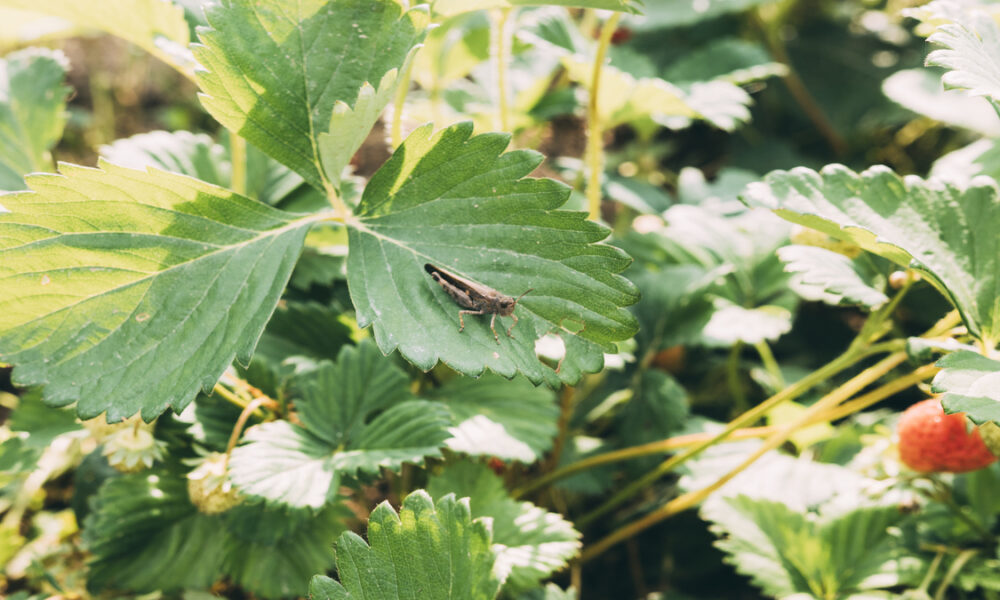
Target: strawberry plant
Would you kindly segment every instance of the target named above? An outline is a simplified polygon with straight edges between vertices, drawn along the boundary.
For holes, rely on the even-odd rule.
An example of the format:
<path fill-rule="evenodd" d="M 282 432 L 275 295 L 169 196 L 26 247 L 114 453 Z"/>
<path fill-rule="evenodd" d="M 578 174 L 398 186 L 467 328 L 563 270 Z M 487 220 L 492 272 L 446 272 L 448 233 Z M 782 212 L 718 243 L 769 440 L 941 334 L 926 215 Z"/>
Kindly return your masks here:
<path fill-rule="evenodd" d="M 12 598 L 198 597 L 347 599 L 786 598 L 998 598 L 1000 366 L 1000 160 L 1000 30 L 991 4 L 938 0 L 904 9 L 899 3 L 629 0 L 104 0 L 0 0 L 0 593 Z"/>

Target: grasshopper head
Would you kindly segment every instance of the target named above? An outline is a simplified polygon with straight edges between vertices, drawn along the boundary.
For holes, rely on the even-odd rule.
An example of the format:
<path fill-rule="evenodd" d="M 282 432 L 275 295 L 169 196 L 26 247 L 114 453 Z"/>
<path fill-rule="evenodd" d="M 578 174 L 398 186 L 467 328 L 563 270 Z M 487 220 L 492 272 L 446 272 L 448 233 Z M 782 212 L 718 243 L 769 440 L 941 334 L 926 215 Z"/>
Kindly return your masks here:
<path fill-rule="evenodd" d="M 533 291 L 533 287 L 523 293 L 515 299 L 516 298 L 506 297 L 502 298 L 499 302 L 499 314 L 502 316 L 510 316 L 514 311 L 518 302 L 529 292 Z"/>

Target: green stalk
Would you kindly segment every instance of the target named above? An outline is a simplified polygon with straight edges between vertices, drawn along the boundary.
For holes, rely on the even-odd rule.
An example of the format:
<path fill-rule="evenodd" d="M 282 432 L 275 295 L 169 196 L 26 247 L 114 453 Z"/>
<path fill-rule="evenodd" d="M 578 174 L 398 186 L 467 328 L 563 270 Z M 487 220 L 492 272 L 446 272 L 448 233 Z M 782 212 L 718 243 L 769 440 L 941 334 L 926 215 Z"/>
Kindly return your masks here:
<path fill-rule="evenodd" d="M 768 373 L 779 390 L 787 386 L 780 368 L 768 344 L 764 339 L 753 345 L 758 353 Z"/>
<path fill-rule="evenodd" d="M 511 8 L 503 8 L 496 11 L 492 20 L 493 26 L 493 56 L 496 66 L 498 93 L 498 122 L 500 131 L 511 132 L 509 98 L 510 94 L 508 78 L 509 46 L 507 42 L 507 26 L 512 10 Z"/>
<path fill-rule="evenodd" d="M 672 456 L 650 472 L 625 487 L 600 506 L 576 521 L 578 527 L 584 527 L 644 489 L 678 466 L 700 454 L 706 449 L 729 436 L 733 431 L 747 426 L 757 421 L 773 408 L 784 402 L 799 397 L 813 387 L 848 368 L 869 355 L 871 351 L 852 346 L 844 353 L 810 374 L 775 394 L 758 405 L 748 410 L 733 420 L 722 430 L 709 439 L 682 453 Z"/>
<path fill-rule="evenodd" d="M 617 530 L 585 550 L 579 560 L 586 562 L 614 545 L 667 518 L 695 506 L 747 468 L 763 455 L 777 448 L 787 441 L 794 433 L 817 415 L 834 407 L 843 402 L 868 385 L 882 377 L 907 359 L 906 352 L 897 352 L 870 367 L 812 405 L 796 419 L 782 427 L 763 444 L 736 467 L 705 488 L 683 494 L 666 503 L 641 519 Z M 584 524 L 582 520 L 577 522 L 582 528 Z"/>
<path fill-rule="evenodd" d="M 393 116 L 391 126 L 391 139 L 392 149 L 394 150 L 400 146 L 402 142 L 402 119 L 405 107 L 405 102 L 410 87 L 414 60 L 409 60 L 405 66 L 403 71 L 400 75 L 400 80 L 395 94 L 393 112 Z"/>
<path fill-rule="evenodd" d="M 589 210 L 589 219 L 594 220 L 600 219 L 601 193 L 601 183 L 604 160 L 603 151 L 603 123 L 601 122 L 598 103 L 601 73 L 613 33 L 617 29 L 617 25 L 621 15 L 616 12 L 605 22 L 601 30 L 596 54 L 593 65 L 587 114 L 588 137 L 587 141 L 585 162 L 589 173 L 589 179 L 586 192 Z"/>

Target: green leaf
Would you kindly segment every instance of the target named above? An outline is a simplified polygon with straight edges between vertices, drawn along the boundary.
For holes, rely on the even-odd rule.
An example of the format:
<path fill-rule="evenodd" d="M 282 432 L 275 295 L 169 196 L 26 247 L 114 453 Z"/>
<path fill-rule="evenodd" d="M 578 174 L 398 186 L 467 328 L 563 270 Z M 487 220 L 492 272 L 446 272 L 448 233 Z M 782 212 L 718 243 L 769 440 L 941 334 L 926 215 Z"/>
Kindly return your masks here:
<path fill-rule="evenodd" d="M 885 79 L 882 84 L 883 93 L 892 100 L 911 111 L 946 124 L 967 129 L 990 137 L 1000 135 L 1000 123 L 997 118 L 997 114 L 988 103 L 957 90 L 942 89 L 940 73 L 926 68 L 900 69 Z"/>
<path fill-rule="evenodd" d="M 603 350 L 614 351 L 613 342 L 629 338 L 637 330 L 634 318 L 621 307 L 636 302 L 635 287 L 615 273 L 625 268 L 630 259 L 617 248 L 595 243 L 607 237 L 608 230 L 580 213 L 554 210 L 565 202 L 570 191 L 564 185 L 547 179 L 521 179 L 538 166 L 541 156 L 528 150 L 501 154 L 510 140 L 506 134 L 488 134 L 471 137 L 472 125 L 465 122 L 432 135 L 430 126 L 416 130 L 369 182 L 350 227 L 348 283 L 360 326 L 374 325 L 374 337 L 384 353 L 397 348 L 406 359 L 427 371 L 440 360 L 466 375 L 480 375 L 486 367 L 508 378 L 521 371 L 533 382 L 575 381 L 581 369 L 599 369 Z M 518 323 L 507 337 L 503 318 L 498 318 L 498 342 L 490 329 L 490 316 L 465 316 L 465 331 L 459 332 L 459 307 L 423 268 L 429 263 L 513 297 L 534 289 L 517 304 Z M 567 349 L 565 362 L 575 369 L 554 371 L 535 358 L 535 341 L 547 332 L 560 336 Z"/>
<path fill-rule="evenodd" d="M 657 0 L 648 3 L 644 11 L 644 15 L 631 17 L 624 22 L 628 26 L 638 31 L 687 26 L 718 17 L 728 13 L 745 11 L 769 0 L 714 0 L 706 5 L 685 0 Z"/>
<path fill-rule="evenodd" d="M 718 79 L 741 85 L 773 76 L 784 76 L 788 70 L 786 66 L 773 60 L 770 54 L 761 44 L 747 41 L 732 37 L 727 37 L 710 42 L 679 58 L 668 66 L 663 78 L 674 83 L 703 81 Z"/>
<path fill-rule="evenodd" d="M 511 498 L 504 488 L 503 480 L 485 465 L 471 462 L 461 462 L 450 465 L 442 472 L 428 481 L 427 491 L 433 498 L 453 494 L 457 497 L 468 497 L 473 518 L 490 517 L 493 524 L 493 548 L 497 558 L 494 570 L 503 581 L 505 591 L 530 587 L 550 574 L 562 568 L 580 549 L 580 534 L 559 514 L 547 512 L 529 502 L 519 502 Z"/>
<path fill-rule="evenodd" d="M 7 424 L 12 432 L 24 432 L 28 434 L 25 439 L 28 446 L 43 448 L 59 435 L 80 429 L 81 427 L 71 410 L 53 408 L 45 405 L 41 400 L 41 395 L 37 389 L 24 394 L 19 400 L 17 407 L 10 415 Z"/>
<path fill-rule="evenodd" d="M 792 313 L 787 308 L 771 305 L 766 305 L 749 308 L 744 307 L 720 298 L 715 304 L 713 313 L 703 332 L 706 342 L 714 346 L 731 346 L 736 343 L 756 344 L 766 341 L 775 341 L 792 328 Z"/>
<path fill-rule="evenodd" d="M 30 176 L 27 182 L 34 191 L 2 196 L 9 213 L 0 213 L 0 284 L 9 294 L 0 299 L 0 360 L 16 365 L 13 377 L 21 386 L 45 385 L 45 401 L 58 407 L 77 401 L 77 414 L 86 419 L 106 411 L 110 422 L 141 412 L 147 422 L 171 406 L 180 412 L 200 389 L 209 389 L 235 357 L 246 363 L 288 279 L 312 217 L 298 219 L 254 201 L 184 176 L 155 171 L 139 172 L 102 162 L 99 169 L 62 165 L 63 175 Z"/>
<path fill-rule="evenodd" d="M 199 32 L 203 46 L 195 47 L 195 56 L 206 70 L 197 73 L 204 106 L 218 121 L 292 169 L 319 190 L 338 185 L 342 167 L 366 135 L 395 87 L 397 73 L 423 37 L 429 21 L 425 9 L 404 10 L 396 0 L 299 0 L 292 11 L 283 0 L 226 0 L 205 10 L 211 28 Z"/>
<path fill-rule="evenodd" d="M 995 182 L 980 179 L 965 189 L 935 180 L 925 181 L 915 177 L 902 178 L 885 167 L 875 167 L 858 174 L 840 165 L 829 165 L 818 173 L 806 168 L 772 172 L 762 182 L 749 185 L 743 198 L 750 204 L 768 207 L 787 220 L 821 231 L 835 238 L 853 242 L 902 266 L 918 269 L 956 306 L 971 333 L 993 348 L 1000 339 L 1000 304 L 996 291 L 1000 285 L 1000 238 L 995 234 L 1000 228 L 1000 203 Z"/>
<path fill-rule="evenodd" d="M 978 175 L 986 175 L 996 179 L 1000 178 L 1000 144 L 991 139 L 980 139 L 964 147 L 946 154 L 935 161 L 928 177 L 947 180 L 958 185 L 968 185 L 972 178 Z M 995 119 L 995 115 L 990 116 Z"/>
<path fill-rule="evenodd" d="M 855 592 L 913 583 L 920 572 L 905 568 L 903 552 L 891 535 L 888 529 L 905 517 L 896 506 L 863 507 L 844 513 L 816 517 L 795 511 L 779 502 L 736 496 L 716 505 L 705 516 L 715 524 L 714 531 L 727 536 L 716 543 L 727 555 L 738 571 L 747 576 L 768 595 L 783 597 L 800 594 L 824 598 L 841 598 Z"/>
<path fill-rule="evenodd" d="M 571 588 L 567 590 L 563 590 L 554 584 L 550 583 L 543 588 L 538 588 L 529 591 L 517 597 L 518 600 L 578 600 L 578 596 L 575 590 Z"/>
<path fill-rule="evenodd" d="M 968 90 L 972 95 L 985 96 L 995 105 L 1000 98 L 1000 28 L 988 13 L 978 10 L 965 10 L 949 2 L 937 2 L 905 12 L 910 16 L 934 22 L 937 26 L 933 33 L 928 37 L 928 41 L 944 47 L 929 53 L 926 64 L 944 67 L 951 70 L 941 77 L 946 88 L 959 88 Z"/>
<path fill-rule="evenodd" d="M 448 437 L 449 418 L 443 404 L 410 399 L 406 375 L 382 356 L 372 343 L 366 342 L 357 347 L 343 346 L 336 363 L 323 361 L 316 369 L 296 378 L 295 384 L 302 396 L 295 403 L 302 426 L 279 420 L 248 429 L 244 437 L 247 443 L 234 449 L 230 465 L 232 482 L 245 493 L 274 503 L 297 507 L 320 508 L 337 496 L 342 475 L 377 474 L 381 468 L 397 469 L 405 462 L 420 464 L 426 456 L 440 456 L 440 448 Z"/>
<path fill-rule="evenodd" d="M 490 550 L 490 528 L 481 521 L 473 521 L 467 500 L 458 500 L 449 495 L 434 503 L 426 492 L 418 489 L 405 499 L 398 515 L 387 502 L 383 502 L 372 512 L 368 524 L 368 543 L 352 532 L 342 534 L 337 543 L 337 569 L 340 583 L 320 574 L 313 578 L 309 590 L 310 600 L 346 600 L 350 599 L 395 600 L 422 598 L 465 600 L 492 600 L 498 593 L 499 583 L 493 572 L 494 555 Z"/>
<path fill-rule="evenodd" d="M 242 505 L 220 515 L 210 516 L 199 513 L 189 500 L 186 477 L 173 472 L 161 470 L 111 479 L 102 487 L 93 504 L 94 509 L 84 524 L 84 540 L 93 555 L 87 584 L 94 590 L 111 589 L 145 592 L 208 586 L 225 576 L 249 591 L 265 597 L 303 596 L 309 574 L 332 567 L 333 557 L 330 540 L 344 530 L 342 507 L 334 507 L 316 515 L 267 509 L 262 505 Z"/>
<path fill-rule="evenodd" d="M 69 63 L 61 52 L 37 48 L 32 48 L 8 55 L 0 61 L 0 189 L 9 191 L 25 189 L 23 175 L 41 171 L 51 171 L 52 165 L 49 150 L 61 138 L 66 119 L 66 100 L 71 90 L 63 84 Z"/>
<path fill-rule="evenodd" d="M 1000 422 L 1000 362 L 967 350 L 962 350 L 946 355 L 935 364 L 942 369 L 933 379 L 932 390 L 942 394 L 942 405 L 948 413 L 965 412 L 970 419 L 978 425 L 988 421 Z"/>
<path fill-rule="evenodd" d="M 121 139 L 101 147 L 100 154 L 109 162 L 129 168 L 144 170 L 149 167 L 192 176 L 205 182 L 228 188 L 233 187 L 229 149 L 223 145 L 215 142 L 207 135 L 181 131 L 173 132 L 155 131 Z M 267 204 L 276 205 L 291 194 L 304 183 L 301 177 L 252 146 L 247 145 L 247 168 L 246 195 Z"/>
<path fill-rule="evenodd" d="M 429 398 L 443 403 L 451 414 L 455 426 L 450 429 L 452 436 L 446 443 L 451 450 L 474 456 L 494 456 L 503 460 L 513 460 L 530 463 L 540 459 L 551 446 L 557 431 L 558 408 L 551 390 L 534 386 L 522 377 L 509 381 L 497 376 L 485 376 L 479 379 L 457 378 L 429 394 Z"/>
<path fill-rule="evenodd" d="M 433 11 L 443 17 L 449 17 L 466 12 L 486 9 L 509 8 L 523 6 L 561 6 L 619 11 L 637 13 L 642 6 L 642 0 L 433 0 Z"/>
<path fill-rule="evenodd" d="M 635 395 L 624 407 L 618 427 L 623 439 L 627 439 L 630 446 L 663 439 L 682 429 L 689 414 L 689 405 L 686 391 L 671 375 L 655 369 L 648 369 L 637 375 L 638 381 Z"/>
<path fill-rule="evenodd" d="M 188 47 L 190 31 L 181 7 L 167 0 L 102 0 L 96 3 L 82 3 L 76 0 L 3 0 L 3 6 L 54 16 L 74 23 L 79 26 L 104 32 L 121 38 L 180 68 L 189 69 L 193 67 Z"/>
<path fill-rule="evenodd" d="M 859 305 L 871 309 L 888 302 L 889 298 L 878 288 L 884 288 L 886 283 L 885 278 L 872 268 L 864 268 L 871 265 L 860 260 L 853 260 L 841 254 L 819 247 L 799 245 L 790 245 L 778 249 L 778 255 L 785 264 L 785 270 L 798 275 L 792 281 L 793 288 L 806 300 L 821 301 L 833 305 Z"/>

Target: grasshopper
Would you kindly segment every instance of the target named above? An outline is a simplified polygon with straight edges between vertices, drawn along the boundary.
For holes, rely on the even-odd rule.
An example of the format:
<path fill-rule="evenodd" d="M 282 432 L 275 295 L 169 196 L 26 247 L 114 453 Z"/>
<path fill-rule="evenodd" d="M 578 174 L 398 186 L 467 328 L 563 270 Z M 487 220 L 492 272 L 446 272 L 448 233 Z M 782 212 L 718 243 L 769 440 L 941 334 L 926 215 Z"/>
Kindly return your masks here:
<path fill-rule="evenodd" d="M 495 328 L 495 323 L 497 316 L 511 316 L 514 322 L 506 332 L 508 337 L 513 338 L 511 331 L 518 321 L 517 316 L 513 314 L 517 304 L 523 296 L 535 289 L 529 289 L 516 298 L 505 295 L 498 291 L 481 284 L 467 280 L 441 268 L 430 264 L 425 264 L 424 268 L 431 276 L 460 307 L 464 308 L 459 311 L 460 333 L 465 328 L 463 314 L 476 315 L 491 314 L 490 328 L 498 345 L 499 338 Z"/>

